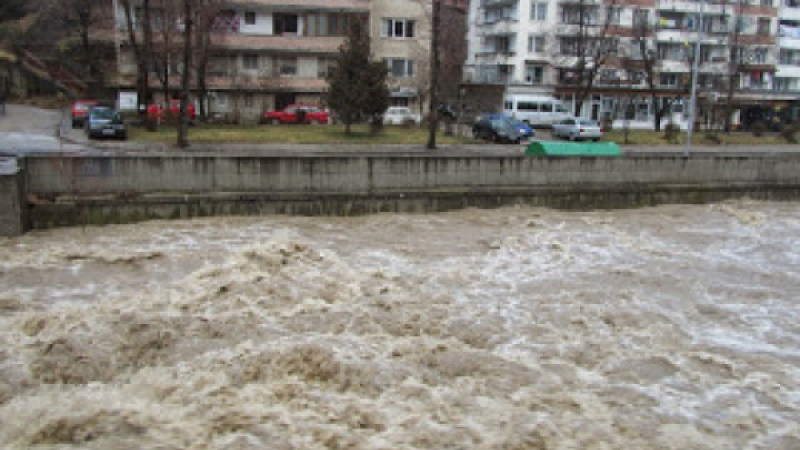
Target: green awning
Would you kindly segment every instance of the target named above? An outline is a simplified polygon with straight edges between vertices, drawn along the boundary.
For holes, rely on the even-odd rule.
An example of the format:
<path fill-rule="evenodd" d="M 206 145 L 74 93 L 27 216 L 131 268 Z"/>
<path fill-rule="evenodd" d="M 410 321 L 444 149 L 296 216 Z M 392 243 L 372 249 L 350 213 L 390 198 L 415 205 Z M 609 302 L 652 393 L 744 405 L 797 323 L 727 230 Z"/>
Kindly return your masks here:
<path fill-rule="evenodd" d="M 620 147 L 614 142 L 590 142 L 582 143 L 572 142 L 534 141 L 526 149 L 525 154 L 531 156 L 594 156 L 617 157 L 622 155 Z"/>

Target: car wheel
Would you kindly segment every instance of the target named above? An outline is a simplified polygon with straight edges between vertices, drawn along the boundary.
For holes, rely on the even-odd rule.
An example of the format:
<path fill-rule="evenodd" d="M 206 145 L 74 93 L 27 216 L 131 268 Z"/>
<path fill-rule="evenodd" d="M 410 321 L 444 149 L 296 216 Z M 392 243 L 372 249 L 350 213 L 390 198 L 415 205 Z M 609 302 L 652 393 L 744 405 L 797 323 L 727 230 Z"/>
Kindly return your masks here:
<path fill-rule="evenodd" d="M 577 136 L 573 133 L 574 134 L 570 134 L 569 139 L 569 140 L 575 142 L 573 141 L 577 141 Z"/>
<path fill-rule="evenodd" d="M 308 122 L 312 125 L 319 125 L 322 123 L 317 119 L 312 119 Z"/>
<path fill-rule="evenodd" d="M 267 123 L 271 125 L 276 125 L 280 124 L 280 122 L 279 120 L 275 118 L 271 118 L 270 120 L 269 118 Z"/>
<path fill-rule="evenodd" d="M 593 138 L 593 141 L 596 142 L 600 141 L 600 138 Z"/>

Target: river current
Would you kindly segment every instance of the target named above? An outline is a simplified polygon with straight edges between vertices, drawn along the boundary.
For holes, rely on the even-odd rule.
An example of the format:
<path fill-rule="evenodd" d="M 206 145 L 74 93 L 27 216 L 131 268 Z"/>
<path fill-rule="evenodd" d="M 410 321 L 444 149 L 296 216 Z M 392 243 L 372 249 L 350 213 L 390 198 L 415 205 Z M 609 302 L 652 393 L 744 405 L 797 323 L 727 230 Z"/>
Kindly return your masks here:
<path fill-rule="evenodd" d="M 282 217 L 222 218 L 52 230 L 0 241 L 0 449 L 226 449 L 315 450 L 319 449 L 744 450 L 800 450 L 800 207 L 797 203 L 738 201 L 712 205 L 668 206 L 633 210 L 570 212 L 518 207 L 424 215 L 379 215 L 356 218 Z"/>

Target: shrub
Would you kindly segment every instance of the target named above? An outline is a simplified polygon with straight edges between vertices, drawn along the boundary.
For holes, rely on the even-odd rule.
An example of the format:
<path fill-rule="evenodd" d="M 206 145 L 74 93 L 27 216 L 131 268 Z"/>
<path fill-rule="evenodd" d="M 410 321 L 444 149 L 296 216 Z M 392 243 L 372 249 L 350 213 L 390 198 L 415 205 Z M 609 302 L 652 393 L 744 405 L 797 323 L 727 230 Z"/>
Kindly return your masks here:
<path fill-rule="evenodd" d="M 665 126 L 664 133 L 664 139 L 673 144 L 677 144 L 679 133 L 680 135 L 680 128 L 677 124 L 670 122 Z"/>

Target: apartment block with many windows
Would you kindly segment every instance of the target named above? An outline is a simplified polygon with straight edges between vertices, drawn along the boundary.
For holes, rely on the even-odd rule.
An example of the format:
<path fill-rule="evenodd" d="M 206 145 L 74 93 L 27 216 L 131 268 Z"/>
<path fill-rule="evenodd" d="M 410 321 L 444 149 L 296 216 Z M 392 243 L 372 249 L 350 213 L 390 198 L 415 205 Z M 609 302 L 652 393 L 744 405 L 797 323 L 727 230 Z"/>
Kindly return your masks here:
<path fill-rule="evenodd" d="M 423 107 L 428 77 L 431 16 L 431 0 L 328 0 L 317 2 L 306 0 L 234 0 L 226 2 L 212 24 L 213 45 L 207 72 L 208 99 L 207 108 L 210 114 L 228 118 L 255 120 L 265 111 L 279 109 L 293 103 L 320 103 L 326 84 L 325 77 L 335 65 L 340 46 L 344 43 L 349 25 L 355 20 L 362 20 L 368 24 L 372 43 L 373 58 L 387 64 L 392 104 L 419 108 Z M 120 103 L 129 108 L 135 104 L 136 63 L 127 38 L 127 24 L 123 12 L 115 0 L 115 39 L 117 43 L 119 75 L 116 86 L 120 94 Z M 159 102 L 165 90 L 176 91 L 180 72 L 180 62 L 178 57 L 168 63 L 169 89 L 161 89 L 163 84 L 155 74 L 151 76 L 151 85 Z M 447 0 L 444 4 L 446 8 L 466 9 L 466 0 Z M 132 26 L 141 34 L 141 7 L 136 7 Z M 156 28 L 160 24 L 160 14 L 155 10 L 151 20 Z"/>
<path fill-rule="evenodd" d="M 681 122 L 685 117 L 685 106 L 699 26 L 701 30 L 698 83 L 702 95 L 714 102 L 727 92 L 726 83 L 733 83 L 736 102 L 743 105 L 749 102 L 779 102 L 791 100 L 779 88 L 797 80 L 791 70 L 783 72 L 779 61 L 794 62 L 793 55 L 777 45 L 778 30 L 785 20 L 773 0 L 708 0 L 704 2 L 689 0 L 472 0 L 469 13 L 469 49 L 464 82 L 504 85 L 507 92 L 553 95 L 573 106 L 580 87 L 575 85 L 578 45 L 594 45 L 586 39 L 579 39 L 581 26 L 603 30 L 596 40 L 607 45 L 609 56 L 598 70 L 590 93 L 582 106 L 581 115 L 597 119 L 610 118 L 632 122 L 641 126 L 652 126 L 653 108 L 643 73 L 635 68 L 641 66 L 643 57 L 639 45 L 640 39 L 645 42 L 647 54 L 656 55 L 659 97 L 676 98 L 666 119 Z M 701 10 L 705 19 L 699 20 Z"/>

